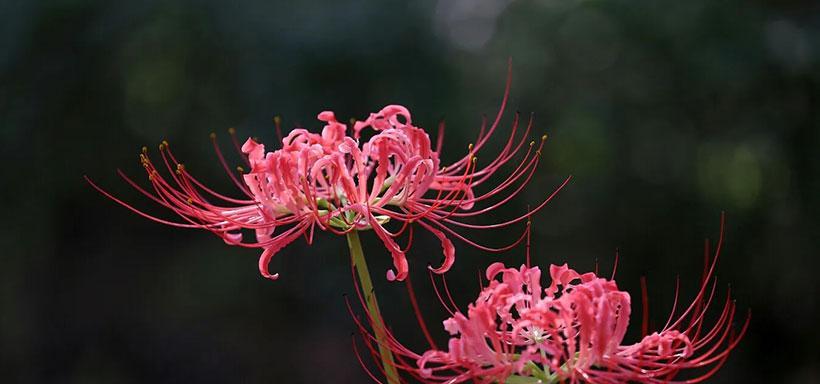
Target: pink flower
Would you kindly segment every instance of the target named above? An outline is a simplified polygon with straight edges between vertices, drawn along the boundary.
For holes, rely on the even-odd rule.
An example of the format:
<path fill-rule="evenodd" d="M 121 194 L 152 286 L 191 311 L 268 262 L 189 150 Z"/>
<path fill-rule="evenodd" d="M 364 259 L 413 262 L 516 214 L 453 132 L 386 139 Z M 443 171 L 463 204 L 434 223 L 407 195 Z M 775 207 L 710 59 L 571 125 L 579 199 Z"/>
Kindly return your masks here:
<path fill-rule="evenodd" d="M 432 348 L 421 355 L 411 351 L 391 336 L 388 342 L 396 357 L 397 367 L 425 383 L 459 383 L 469 381 L 484 383 L 502 383 L 516 377 L 516 382 L 567 383 L 670 383 L 680 372 L 693 371 L 685 382 L 699 382 L 714 374 L 737 345 L 745 332 L 749 321 L 748 316 L 738 336 L 734 334 L 732 324 L 735 314 L 735 304 L 728 295 L 717 320 L 710 327 L 705 322 L 705 315 L 715 296 L 715 283 L 711 281 L 722 242 L 722 228 L 721 239 L 712 262 L 704 273 L 701 287 L 691 304 L 676 316 L 675 307 L 665 327 L 633 344 L 623 342 L 629 321 L 631 306 L 630 294 L 620 290 L 614 280 L 600 277 L 594 273 L 579 273 L 565 265 L 550 265 L 549 272 L 551 283 L 545 287 L 541 285 L 541 270 L 537 267 L 508 268 L 499 262 L 487 267 L 486 274 L 489 284 L 482 289 L 476 301 L 468 305 L 466 313 L 460 312 L 446 293 L 451 305 L 441 301 L 452 315 L 442 323 L 450 338 L 446 349 L 437 348 L 417 313 L 422 328 Z M 375 341 L 357 319 L 358 324 L 370 349 Z M 408 287 L 414 308 L 418 311 L 412 288 Z"/>
<path fill-rule="evenodd" d="M 487 164 L 479 167 L 476 157 L 499 126 L 509 91 L 509 79 L 498 115 L 489 127 L 483 124 L 475 145 L 470 144 L 468 154 L 452 164 L 442 167 L 439 157 L 443 128 L 441 124 L 435 150 L 426 131 L 414 125 L 409 110 L 401 105 L 390 105 L 353 125 L 352 132 L 329 111 L 321 112 L 317 118 L 325 124 L 320 134 L 296 128 L 282 139 L 282 148 L 266 153 L 264 145 L 249 139 L 240 147 L 250 169 L 239 180 L 227 165 L 212 133 L 216 154 L 244 197 L 234 198 L 215 192 L 200 182 L 175 158 L 167 142 L 160 145 L 161 166 L 168 170 L 164 177 L 145 149 L 140 157 L 152 186 L 148 191 L 120 172 L 127 182 L 154 201 L 181 217 L 182 221 L 167 220 L 140 211 L 89 182 L 108 197 L 147 218 L 169 225 L 210 230 L 231 245 L 263 249 L 259 262 L 259 270 L 264 277 L 275 279 L 279 276 L 268 271 L 268 264 L 277 252 L 298 238 L 303 236 L 310 243 L 316 228 L 338 234 L 345 234 L 353 230 L 373 230 L 391 254 L 394 268 L 386 272 L 388 280 L 404 280 L 408 272 L 408 264 L 405 254 L 411 247 L 415 225 L 431 233 L 440 240 L 444 258 L 441 265 L 431 269 L 437 273 L 446 272 L 454 262 L 455 250 L 451 237 L 488 251 L 504 251 L 518 244 L 523 238 L 508 246 L 493 248 L 473 242 L 453 228 L 494 229 L 521 222 L 542 208 L 568 182 L 569 178 L 541 203 L 527 213 L 500 223 L 485 225 L 467 223 L 462 220 L 495 210 L 520 193 L 533 176 L 546 135 L 537 146 L 527 140 L 532 124 L 532 118 L 520 135 L 519 116 L 515 116 L 506 144 Z M 477 188 L 499 174 L 505 165 L 511 168 L 500 182 L 483 193 L 477 193 Z M 401 247 L 396 239 L 406 235 L 407 243 Z M 362 132 L 373 131 L 369 140 L 362 140 Z M 387 228 L 387 222 L 398 222 L 393 231 Z"/>

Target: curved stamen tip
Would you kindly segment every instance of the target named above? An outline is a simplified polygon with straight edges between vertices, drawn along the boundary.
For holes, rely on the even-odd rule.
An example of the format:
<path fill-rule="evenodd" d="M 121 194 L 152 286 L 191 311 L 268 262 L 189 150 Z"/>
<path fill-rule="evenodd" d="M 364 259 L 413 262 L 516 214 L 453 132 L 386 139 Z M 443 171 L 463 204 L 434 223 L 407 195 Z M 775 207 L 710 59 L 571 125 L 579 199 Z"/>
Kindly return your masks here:
<path fill-rule="evenodd" d="M 472 151 L 472 150 L 474 146 L 474 144 L 473 143 L 469 143 L 468 146 L 468 151 Z"/>
<path fill-rule="evenodd" d="M 534 146 L 535 142 L 536 141 L 532 141 L 529 143 L 530 147 Z"/>
<path fill-rule="evenodd" d="M 238 172 L 243 173 L 245 172 L 244 168 L 241 166 L 237 166 L 236 169 Z"/>
<path fill-rule="evenodd" d="M 545 133 L 545 134 L 542 135 L 541 140 L 543 141 L 547 140 L 548 136 L 549 135 Z"/>
<path fill-rule="evenodd" d="M 209 135 L 210 138 L 212 139 L 216 139 L 216 134 L 215 132 L 211 132 Z"/>
<path fill-rule="evenodd" d="M 185 165 L 181 163 L 178 163 L 177 166 L 177 171 L 181 171 L 180 172 L 185 170 Z"/>
<path fill-rule="evenodd" d="M 234 127 L 230 127 L 229 129 L 228 127 L 228 133 L 232 135 L 236 133 L 236 129 Z"/>
<path fill-rule="evenodd" d="M 148 150 L 147 146 L 142 146 L 141 150 L 142 154 L 147 154 Z"/>
<path fill-rule="evenodd" d="M 281 124 L 281 117 L 279 115 L 275 115 L 273 118 L 273 122 L 278 125 L 279 124 Z"/>

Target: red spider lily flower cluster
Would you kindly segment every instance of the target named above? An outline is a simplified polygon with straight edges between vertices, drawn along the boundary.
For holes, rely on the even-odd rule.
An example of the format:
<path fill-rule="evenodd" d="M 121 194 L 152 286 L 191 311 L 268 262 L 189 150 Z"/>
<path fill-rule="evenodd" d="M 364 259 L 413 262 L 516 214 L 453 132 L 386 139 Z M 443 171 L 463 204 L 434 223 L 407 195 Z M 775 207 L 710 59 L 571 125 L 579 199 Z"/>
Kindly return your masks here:
<path fill-rule="evenodd" d="M 618 289 L 616 282 L 590 273 L 581 274 L 565 265 L 550 265 L 551 284 L 544 289 L 541 284 L 541 270 L 537 267 L 506 268 L 502 263 L 494 263 L 487 268 L 486 277 L 491 281 L 480 293 L 477 300 L 469 305 L 465 314 L 441 301 L 452 315 L 442 323 L 451 336 L 446 350 L 437 348 L 422 322 L 422 328 L 432 347 L 421 355 L 411 351 L 390 335 L 387 343 L 396 356 L 396 367 L 427 383 L 459 383 L 469 381 L 481 383 L 629 383 L 669 383 L 681 372 L 692 371 L 694 376 L 681 382 L 693 383 L 705 380 L 719 369 L 745 333 L 749 320 L 748 316 L 738 336 L 734 334 L 735 305 L 729 294 L 716 321 L 709 327 L 705 327 L 705 316 L 715 296 L 715 283 L 711 282 L 721 242 L 710 266 L 707 260 L 701 286 L 692 303 L 675 318 L 676 311 L 674 306 L 665 327 L 647 336 L 644 317 L 644 336 L 637 344 L 622 344 L 630 318 L 630 294 Z M 375 341 L 360 321 L 356 319 L 368 347 L 372 352 Z M 371 327 L 384 327 L 384 324 L 370 324 Z"/>
<path fill-rule="evenodd" d="M 212 134 L 217 155 L 231 178 L 245 196 L 241 198 L 232 198 L 214 191 L 199 181 L 175 158 L 166 142 L 160 145 L 161 164 L 158 168 L 145 149 L 140 157 L 153 189 L 146 190 L 120 172 L 127 182 L 154 201 L 181 216 L 182 221 L 170 221 L 140 211 L 91 183 L 105 195 L 145 217 L 169 225 L 210 230 L 231 245 L 263 249 L 259 262 L 260 273 L 267 278 L 276 279 L 278 274 L 269 273 L 268 264 L 277 252 L 303 235 L 310 244 L 315 228 L 343 235 L 354 230 L 373 230 L 391 254 L 394 268 L 386 272 L 388 280 L 404 280 L 409 270 L 405 255 L 413 242 L 413 223 L 430 232 L 440 240 L 444 256 L 443 264 L 431 270 L 441 274 L 451 267 L 456 255 L 450 237 L 456 238 L 484 250 L 502 252 L 522 242 L 523 236 L 515 243 L 499 248 L 491 248 L 471 241 L 452 228 L 489 229 L 504 227 L 523 221 L 543 207 L 567 183 L 568 179 L 544 201 L 524 215 L 497 224 L 479 225 L 463 221 L 498 208 L 520 193 L 534 174 L 546 136 L 537 144 L 527 139 L 533 123 L 531 118 L 521 135 L 518 114 L 514 119 L 506 144 L 485 166 L 479 166 L 475 157 L 498 128 L 509 92 L 509 77 L 499 113 L 489 127 L 483 123 L 475 145 L 471 144 L 466 155 L 451 165 L 441 166 L 439 157 L 443 124 L 434 150 L 427 132 L 413 124 L 408 108 L 392 104 L 352 125 L 352 132 L 329 111 L 320 112 L 318 119 L 326 124 L 320 133 L 312 133 L 304 129 L 294 129 L 282 141 L 282 148 L 266 153 L 264 145 L 249 139 L 240 147 L 250 169 L 239 180 L 230 170 Z M 512 169 L 500 183 L 479 194 L 476 189 L 498 173 L 505 165 Z M 362 143 L 361 134 L 366 128 L 373 131 L 372 138 Z M 392 233 L 385 225 L 389 221 L 400 222 Z M 406 233 L 408 241 L 403 248 L 396 239 Z M 168 171 L 164 177 L 159 170 L 164 167 Z"/>

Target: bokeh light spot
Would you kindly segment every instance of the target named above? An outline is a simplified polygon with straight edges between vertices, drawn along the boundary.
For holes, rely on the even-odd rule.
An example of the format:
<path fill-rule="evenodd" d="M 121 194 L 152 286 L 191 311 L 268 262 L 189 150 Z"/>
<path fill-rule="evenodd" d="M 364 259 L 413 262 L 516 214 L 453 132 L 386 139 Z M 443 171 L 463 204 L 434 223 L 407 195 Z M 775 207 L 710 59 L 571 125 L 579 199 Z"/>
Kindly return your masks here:
<path fill-rule="evenodd" d="M 718 205 L 726 205 L 733 208 L 745 210 L 754 207 L 758 200 L 762 184 L 762 173 L 760 159 L 749 145 L 739 145 L 733 148 L 725 145 L 705 144 L 700 148 L 698 156 L 698 181 L 700 190 L 705 198 Z"/>

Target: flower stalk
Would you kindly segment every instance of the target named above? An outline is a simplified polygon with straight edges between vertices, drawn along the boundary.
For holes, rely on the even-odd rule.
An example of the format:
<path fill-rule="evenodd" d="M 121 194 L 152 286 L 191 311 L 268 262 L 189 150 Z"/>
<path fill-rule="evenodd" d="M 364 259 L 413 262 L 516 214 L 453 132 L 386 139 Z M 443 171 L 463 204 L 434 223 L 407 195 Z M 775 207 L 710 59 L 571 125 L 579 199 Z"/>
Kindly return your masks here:
<path fill-rule="evenodd" d="M 388 383 L 393 384 L 399 384 L 399 377 L 391 350 L 387 345 L 387 335 L 381 315 L 371 279 L 357 230 L 354 229 L 347 233 L 347 239 L 353 266 L 357 272 L 357 276 L 365 299 L 374 334 L 378 344 L 378 348 L 384 371 Z"/>

